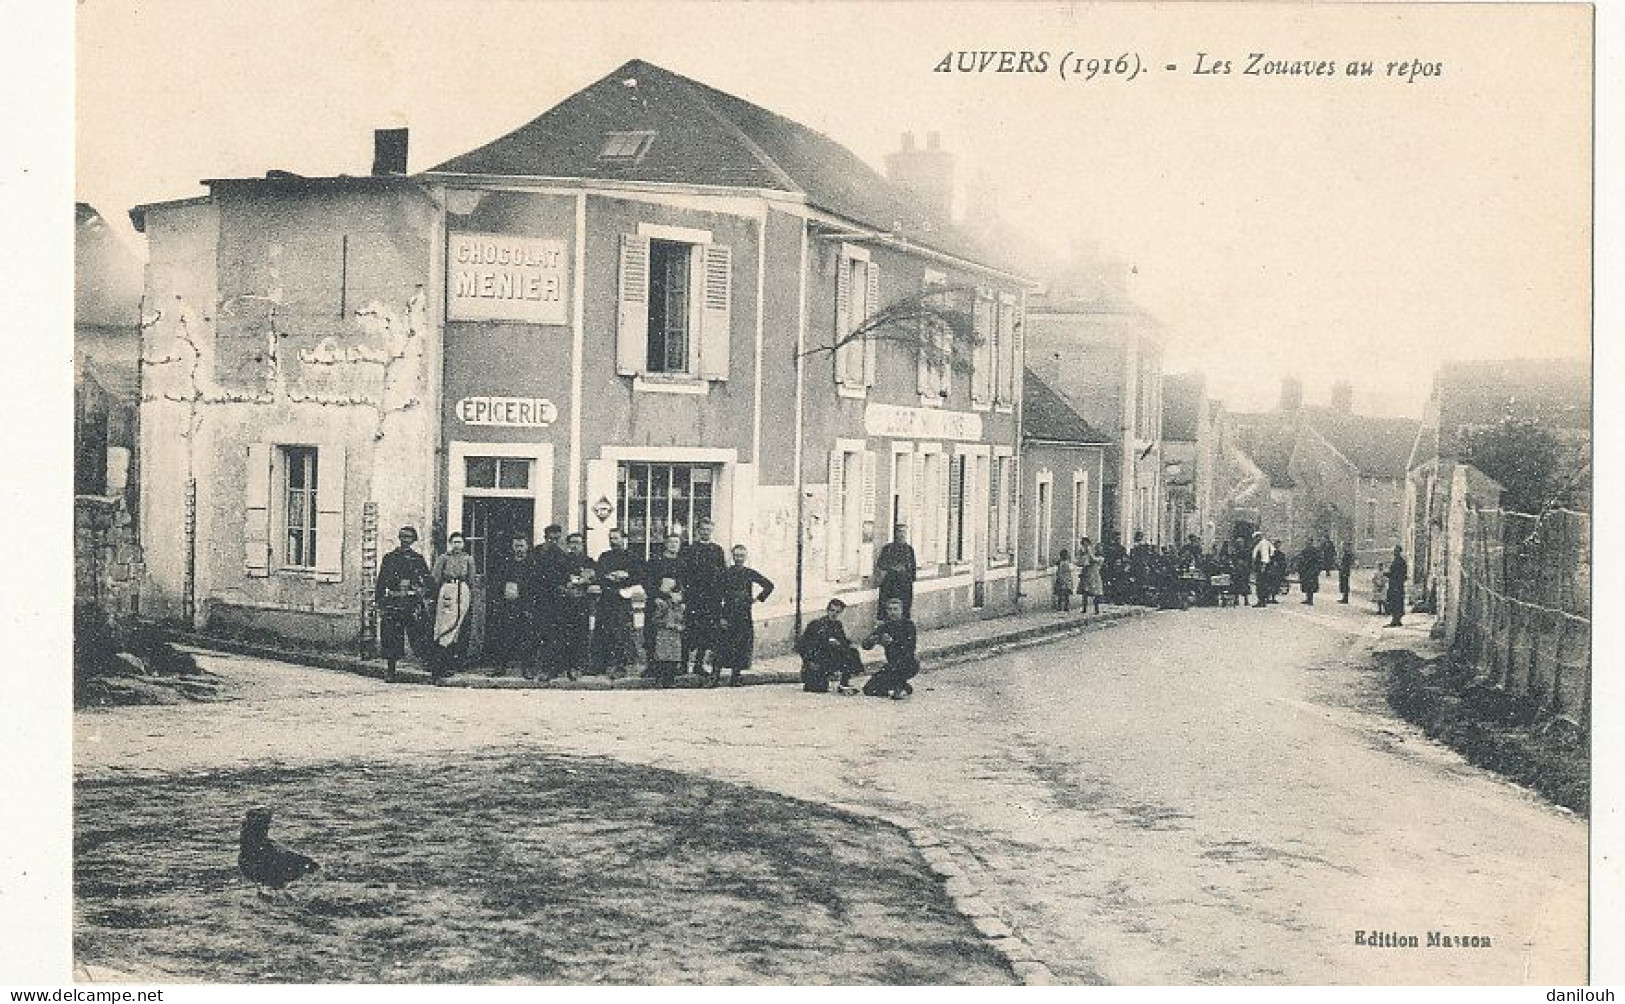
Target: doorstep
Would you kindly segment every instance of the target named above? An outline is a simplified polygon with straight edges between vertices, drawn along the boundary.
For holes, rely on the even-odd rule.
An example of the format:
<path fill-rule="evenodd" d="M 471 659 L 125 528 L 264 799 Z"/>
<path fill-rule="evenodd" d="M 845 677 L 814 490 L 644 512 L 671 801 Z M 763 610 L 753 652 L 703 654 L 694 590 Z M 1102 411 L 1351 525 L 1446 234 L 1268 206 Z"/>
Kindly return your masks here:
<path fill-rule="evenodd" d="M 935 628 L 921 632 L 918 650 L 922 673 L 1108 627 L 1127 619 L 1155 612 L 1148 607 L 1118 607 L 1096 615 L 1057 615 L 1050 612 L 1016 614 Z M 349 673 L 384 680 L 387 668 L 382 660 L 279 647 L 202 633 L 166 628 L 166 637 L 177 644 L 202 650 L 236 654 Z M 533 689 L 600 691 L 658 689 L 654 680 L 635 675 L 614 679 L 595 674 L 572 680 L 562 677 L 547 681 L 510 675 L 493 676 L 483 669 L 457 673 L 433 685 L 474 689 Z M 800 658 L 792 653 L 759 660 L 740 676 L 740 686 L 800 683 Z M 429 675 L 412 664 L 398 666 L 397 683 L 432 685 Z M 705 678 L 687 673 L 676 678 L 674 689 L 696 689 L 705 686 Z M 861 653 L 866 670 L 884 662 L 879 648 Z M 727 689 L 726 677 L 716 689 Z"/>

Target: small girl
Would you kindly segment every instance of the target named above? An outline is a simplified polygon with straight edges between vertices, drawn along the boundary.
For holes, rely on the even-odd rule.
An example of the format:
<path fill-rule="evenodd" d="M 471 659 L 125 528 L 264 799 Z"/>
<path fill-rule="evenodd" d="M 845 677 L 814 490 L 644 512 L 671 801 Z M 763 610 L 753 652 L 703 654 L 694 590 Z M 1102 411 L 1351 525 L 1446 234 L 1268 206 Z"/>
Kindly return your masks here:
<path fill-rule="evenodd" d="M 652 674 L 660 687 L 671 687 L 686 660 L 684 641 L 685 617 L 686 610 L 682 594 L 674 578 L 666 577 L 661 579 L 653 605 L 654 631 L 654 646 L 652 654 Z"/>
<path fill-rule="evenodd" d="M 1372 589 L 1376 607 L 1376 611 L 1379 615 L 1388 613 L 1386 606 L 1386 597 L 1388 581 L 1388 576 L 1379 565 L 1372 576 Z"/>
<path fill-rule="evenodd" d="M 1052 589 L 1053 609 L 1060 612 L 1070 612 L 1070 602 L 1073 591 L 1073 580 L 1074 570 L 1068 550 L 1062 549 L 1059 553 L 1059 559 L 1055 569 Z"/>

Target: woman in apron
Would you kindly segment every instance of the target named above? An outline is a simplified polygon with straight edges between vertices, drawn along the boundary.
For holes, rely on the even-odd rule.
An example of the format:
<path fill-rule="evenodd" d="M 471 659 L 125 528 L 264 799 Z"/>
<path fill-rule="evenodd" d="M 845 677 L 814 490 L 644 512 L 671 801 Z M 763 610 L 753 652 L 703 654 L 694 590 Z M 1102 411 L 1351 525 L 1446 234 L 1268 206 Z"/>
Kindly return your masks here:
<path fill-rule="evenodd" d="M 437 593 L 434 616 L 431 656 L 431 677 L 437 681 L 451 675 L 456 669 L 463 653 L 472 601 L 471 583 L 474 567 L 472 556 L 464 552 L 464 539 L 462 533 L 452 533 L 448 539 L 448 551 L 436 558 L 432 573 Z"/>

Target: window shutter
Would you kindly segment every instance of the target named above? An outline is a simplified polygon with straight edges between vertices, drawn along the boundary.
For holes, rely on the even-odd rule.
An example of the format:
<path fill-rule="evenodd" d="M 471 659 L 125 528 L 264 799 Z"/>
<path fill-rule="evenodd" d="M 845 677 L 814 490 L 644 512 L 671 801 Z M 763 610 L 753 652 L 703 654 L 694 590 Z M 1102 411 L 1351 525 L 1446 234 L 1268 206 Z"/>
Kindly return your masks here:
<path fill-rule="evenodd" d="M 973 404 L 986 404 L 990 401 L 992 387 L 991 383 L 993 350 L 992 340 L 994 336 L 989 330 L 987 319 L 990 304 L 982 290 L 977 289 L 973 308 L 974 330 L 977 337 L 977 344 L 974 351 L 971 390 Z"/>
<path fill-rule="evenodd" d="M 836 291 L 834 340 L 838 347 L 834 353 L 834 366 L 837 385 L 846 386 L 849 382 L 848 376 L 851 352 L 850 348 L 842 342 L 854 327 L 851 315 L 851 259 L 843 253 L 836 256 Z"/>
<path fill-rule="evenodd" d="M 998 390 L 995 398 L 1001 404 L 1014 405 L 1016 389 L 1016 307 L 1012 298 L 1001 297 L 998 318 Z"/>
<path fill-rule="evenodd" d="M 270 542 L 271 445 L 266 443 L 253 443 L 248 446 L 245 486 L 244 556 L 246 574 L 253 577 L 264 577 L 269 574 Z"/>
<path fill-rule="evenodd" d="M 1003 464 L 999 458 L 993 458 L 989 461 L 988 522 L 988 551 L 990 555 L 998 553 L 1000 549 L 1000 531 L 1002 523 L 1002 484 Z"/>
<path fill-rule="evenodd" d="M 928 505 L 925 493 L 926 483 L 925 475 L 926 455 L 916 454 L 912 459 L 911 468 L 912 482 L 909 495 L 910 503 L 910 522 L 911 538 L 917 553 L 921 553 L 930 540 L 929 524 L 934 518 L 934 512 Z"/>
<path fill-rule="evenodd" d="M 843 535 L 845 484 L 845 454 L 840 449 L 830 450 L 825 542 L 826 552 L 826 575 L 832 581 L 840 580 L 844 564 Z"/>
<path fill-rule="evenodd" d="M 876 522 L 876 507 L 877 456 L 874 450 L 866 450 L 861 454 L 863 470 L 863 521 L 871 530 L 869 541 L 863 541 L 861 537 L 858 558 L 859 575 L 871 574 L 872 570 L 875 547 L 873 540 L 878 533 Z"/>
<path fill-rule="evenodd" d="M 958 545 L 961 533 L 962 505 L 963 501 L 962 494 L 965 458 L 959 454 L 951 457 L 948 465 L 947 494 L 947 528 L 945 554 L 948 561 L 962 561 L 963 549 Z"/>
<path fill-rule="evenodd" d="M 616 352 L 617 372 L 622 375 L 635 375 L 647 369 L 649 290 L 649 242 L 647 238 L 632 234 L 621 234 Z"/>
<path fill-rule="evenodd" d="M 727 381 L 730 367 L 731 323 L 731 248 L 719 245 L 707 245 L 703 247 L 704 259 L 704 280 L 700 350 L 700 374 L 702 378 Z"/>
<path fill-rule="evenodd" d="M 319 446 L 317 453 L 317 504 L 315 573 L 317 581 L 336 582 L 342 579 L 344 548 L 344 513 L 346 464 L 345 449 L 341 444 Z"/>
<path fill-rule="evenodd" d="M 1003 535 L 1004 551 L 1009 555 L 1015 552 L 1017 516 L 1019 500 L 1019 469 L 1017 457 L 1006 458 L 1007 469 L 1006 484 L 1007 496 L 1004 517 Z M 1047 525 L 1045 529 L 1047 535 L 1049 529 Z"/>
<path fill-rule="evenodd" d="M 868 317 L 864 320 L 871 318 L 879 312 L 879 280 L 880 270 L 877 262 L 870 261 L 865 268 L 867 283 L 866 306 Z M 878 342 L 874 337 L 865 337 L 863 344 L 863 382 L 865 386 L 873 386 L 876 381 Z"/>

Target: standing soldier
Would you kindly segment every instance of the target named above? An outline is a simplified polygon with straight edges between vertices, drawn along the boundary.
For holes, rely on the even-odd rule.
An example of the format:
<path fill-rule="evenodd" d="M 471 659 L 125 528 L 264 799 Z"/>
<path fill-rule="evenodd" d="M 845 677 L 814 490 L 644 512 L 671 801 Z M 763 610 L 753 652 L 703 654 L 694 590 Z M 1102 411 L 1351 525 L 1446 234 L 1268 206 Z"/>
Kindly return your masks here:
<path fill-rule="evenodd" d="M 1405 586 L 1408 576 L 1408 564 L 1403 555 L 1401 547 L 1396 546 L 1393 551 L 1393 558 L 1387 572 L 1386 595 L 1386 606 L 1391 618 L 1388 626 L 1402 626 L 1405 600 Z"/>
<path fill-rule="evenodd" d="M 1298 571 L 1300 587 L 1304 597 L 1302 603 L 1313 606 L 1315 595 L 1319 587 L 1319 580 L 1324 560 L 1320 549 L 1311 542 L 1306 544 L 1298 559 Z"/>
<path fill-rule="evenodd" d="M 721 576 L 720 628 L 715 655 L 715 670 L 710 679 L 710 686 L 717 684 L 722 668 L 730 671 L 729 686 L 738 686 L 741 671 L 751 666 L 754 644 L 753 608 L 755 603 L 767 600 L 774 590 L 774 583 L 747 565 L 748 551 L 744 544 L 736 544 L 732 549 L 733 564 Z"/>
<path fill-rule="evenodd" d="M 692 672 L 698 676 L 706 676 L 705 657 L 708 652 L 714 656 L 721 611 L 721 578 L 727 567 L 727 557 L 720 546 L 711 540 L 713 524 L 709 518 L 701 518 L 696 525 L 697 539 L 682 549 L 679 556 L 681 571 L 680 587 L 686 602 L 686 638 L 689 652 L 693 659 Z"/>
<path fill-rule="evenodd" d="M 532 668 L 525 677 L 532 678 L 539 673 L 548 678 L 556 675 L 561 639 L 561 612 L 559 605 L 560 591 L 569 578 L 569 563 L 561 543 L 563 532 L 561 525 L 551 524 L 543 530 L 543 542 L 532 553 L 532 607 L 531 624 L 534 638 L 532 648 Z"/>
<path fill-rule="evenodd" d="M 1341 595 L 1340 604 L 1346 604 L 1350 603 L 1351 580 L 1352 572 L 1355 562 L 1355 551 L 1351 541 L 1344 541 L 1338 568 L 1339 580 L 1339 588 Z"/>
<path fill-rule="evenodd" d="M 893 540 L 882 546 L 876 560 L 875 571 L 878 587 L 877 620 L 884 619 L 884 611 L 889 600 L 894 598 L 902 601 L 905 617 L 911 616 L 914 587 L 917 576 L 917 563 L 915 551 L 907 541 L 907 525 L 898 522 L 894 528 Z"/>
<path fill-rule="evenodd" d="M 522 673 L 530 664 L 531 631 L 529 623 L 532 598 L 529 594 L 531 559 L 528 539 L 516 535 L 511 541 L 509 555 L 504 558 L 491 576 L 493 663 L 492 676 L 504 676 L 510 668 L 517 667 Z"/>
<path fill-rule="evenodd" d="M 1329 534 L 1324 539 L 1320 547 L 1319 555 L 1322 570 L 1328 573 L 1336 569 L 1338 554 Z"/>
<path fill-rule="evenodd" d="M 554 602 L 556 607 L 555 660 L 550 668 L 554 676 L 561 665 L 570 680 L 578 679 L 586 665 L 590 649 L 591 615 L 594 597 L 601 594 L 601 588 L 594 582 L 595 570 L 592 561 L 586 556 L 584 534 L 574 531 L 566 539 L 564 564 L 565 580 L 558 588 Z"/>
<path fill-rule="evenodd" d="M 430 571 L 425 558 L 413 548 L 418 536 L 414 526 L 403 526 L 398 533 L 399 546 L 385 555 L 380 564 L 375 587 L 375 604 L 380 613 L 380 646 L 387 663 L 387 680 L 395 681 L 397 661 L 404 656 L 408 639 L 414 653 L 421 659 L 426 654 L 423 633 L 424 607 L 430 584 Z"/>
<path fill-rule="evenodd" d="M 602 588 L 598 601 L 593 635 L 596 660 L 611 679 L 620 677 L 635 660 L 636 649 L 633 636 L 632 604 L 636 591 L 642 591 L 643 570 L 636 557 L 627 550 L 625 536 L 618 527 L 609 531 L 610 548 L 598 556 L 596 581 Z"/>

